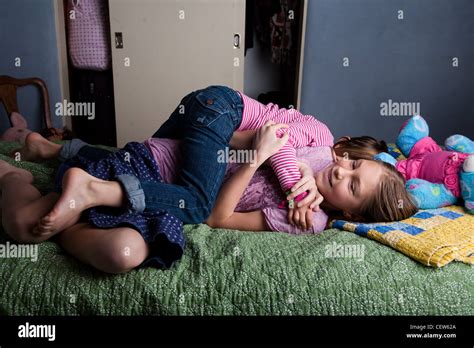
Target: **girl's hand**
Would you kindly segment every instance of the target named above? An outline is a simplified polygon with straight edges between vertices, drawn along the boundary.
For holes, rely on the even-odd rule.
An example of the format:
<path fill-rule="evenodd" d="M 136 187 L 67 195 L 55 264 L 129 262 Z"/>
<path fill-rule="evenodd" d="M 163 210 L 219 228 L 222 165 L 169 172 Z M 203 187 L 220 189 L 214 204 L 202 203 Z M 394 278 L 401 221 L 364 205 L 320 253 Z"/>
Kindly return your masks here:
<path fill-rule="evenodd" d="M 277 124 L 272 121 L 267 121 L 262 127 L 258 129 L 256 133 L 254 138 L 253 147 L 257 153 L 257 162 L 260 166 L 268 158 L 279 151 L 286 143 L 288 141 L 289 135 L 285 132 L 281 138 L 276 137 L 276 130 L 283 128 L 288 128 L 288 125 L 284 124 Z"/>
<path fill-rule="evenodd" d="M 313 210 L 307 206 L 296 208 L 290 208 L 288 211 L 288 221 L 291 225 L 295 225 L 301 229 L 306 230 L 311 228 L 313 224 Z"/>
<path fill-rule="evenodd" d="M 296 204 L 297 208 L 309 205 L 309 209 L 313 209 L 315 211 L 319 211 L 319 206 L 323 200 L 323 196 L 319 192 L 317 188 L 315 179 L 313 175 L 312 169 L 307 165 L 303 163 L 299 162 L 298 164 L 302 177 L 291 189 L 292 193 L 287 196 L 287 200 L 293 199 L 303 192 L 308 192 L 307 196 Z"/>

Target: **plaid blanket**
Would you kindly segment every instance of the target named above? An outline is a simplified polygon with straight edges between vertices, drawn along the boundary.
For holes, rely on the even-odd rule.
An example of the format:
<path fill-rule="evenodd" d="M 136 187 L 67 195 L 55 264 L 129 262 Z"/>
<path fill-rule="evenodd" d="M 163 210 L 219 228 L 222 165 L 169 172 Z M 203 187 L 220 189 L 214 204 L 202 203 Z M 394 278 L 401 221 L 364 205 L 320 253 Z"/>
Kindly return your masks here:
<path fill-rule="evenodd" d="M 350 222 L 342 220 L 333 220 L 330 225 L 333 228 L 337 228 L 355 233 L 381 242 L 428 266 L 441 267 L 452 261 L 459 261 L 470 264 L 474 264 L 474 216 L 464 212 L 464 208 L 459 206 L 450 206 L 437 209 L 421 210 L 411 217 L 402 221 L 387 223 L 377 223 L 369 224 Z"/>

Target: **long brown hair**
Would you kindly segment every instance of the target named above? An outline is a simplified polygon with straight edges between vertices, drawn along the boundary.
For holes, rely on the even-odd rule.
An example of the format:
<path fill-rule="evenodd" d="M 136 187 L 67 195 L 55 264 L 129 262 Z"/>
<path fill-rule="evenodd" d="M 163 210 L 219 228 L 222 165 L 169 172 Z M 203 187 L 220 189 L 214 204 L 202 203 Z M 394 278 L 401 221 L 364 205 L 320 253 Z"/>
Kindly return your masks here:
<path fill-rule="evenodd" d="M 375 161 L 383 166 L 383 174 L 377 189 L 374 193 L 365 203 L 361 208 L 360 214 L 365 221 L 374 222 L 386 222 L 402 220 L 408 218 L 417 212 L 417 208 L 408 192 L 407 192 L 404 178 L 392 165 L 381 161 Z"/>
<path fill-rule="evenodd" d="M 340 138 L 335 144 L 334 149 L 337 155 L 344 158 L 357 159 L 373 159 L 373 156 L 379 153 L 384 152 L 388 152 L 388 148 L 386 142 L 382 140 L 378 140 L 374 138 L 369 136 L 353 137 L 346 137 L 348 136 Z"/>

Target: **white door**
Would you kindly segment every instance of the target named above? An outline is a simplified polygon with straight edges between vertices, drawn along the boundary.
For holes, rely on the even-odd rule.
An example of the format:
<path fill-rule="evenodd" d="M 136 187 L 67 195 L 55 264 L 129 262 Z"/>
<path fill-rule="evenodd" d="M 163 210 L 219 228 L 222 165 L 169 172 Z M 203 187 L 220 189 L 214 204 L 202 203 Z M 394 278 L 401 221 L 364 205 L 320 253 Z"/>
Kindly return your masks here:
<path fill-rule="evenodd" d="M 245 0 L 109 0 L 110 15 L 117 140 L 119 148 L 129 141 L 142 141 L 151 136 L 174 110 L 185 95 L 195 90 L 215 84 L 225 85 L 243 92 L 245 27 Z M 116 33 L 121 33 L 123 48 L 116 48 Z M 240 35 L 240 46 L 236 47 L 236 35 Z"/>

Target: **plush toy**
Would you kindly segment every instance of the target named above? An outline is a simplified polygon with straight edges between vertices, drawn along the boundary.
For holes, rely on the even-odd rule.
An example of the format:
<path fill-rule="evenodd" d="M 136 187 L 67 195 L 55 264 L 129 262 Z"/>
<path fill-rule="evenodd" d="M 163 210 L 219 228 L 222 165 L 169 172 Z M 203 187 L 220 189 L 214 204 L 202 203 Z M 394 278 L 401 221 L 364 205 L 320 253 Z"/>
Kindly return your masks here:
<path fill-rule="evenodd" d="M 0 137 L 0 141 L 17 141 L 23 144 L 27 135 L 33 131 L 27 129 L 27 122 L 25 118 L 20 114 L 16 112 L 12 112 L 10 118 L 13 126 L 7 129 Z"/>
<path fill-rule="evenodd" d="M 406 187 L 420 209 L 432 209 L 454 204 L 462 197 L 465 207 L 469 213 L 474 214 L 474 142 L 465 136 L 459 135 L 452 135 L 445 140 L 445 151 L 429 136 L 429 126 L 421 116 L 413 116 L 402 125 L 396 144 L 407 159 L 393 162 L 394 158 L 386 153 L 377 154 L 374 158 L 393 164 L 406 180 Z"/>
<path fill-rule="evenodd" d="M 22 115 L 17 112 L 12 112 L 10 118 L 13 126 L 7 129 L 0 137 L 0 141 L 18 142 L 24 144 L 26 138 L 28 134 L 33 132 L 26 127 L 28 127 L 26 119 Z M 46 128 L 41 131 L 40 134 L 47 139 L 51 141 L 71 140 L 75 137 L 72 131 L 66 128 L 61 129 L 55 128 Z"/>

